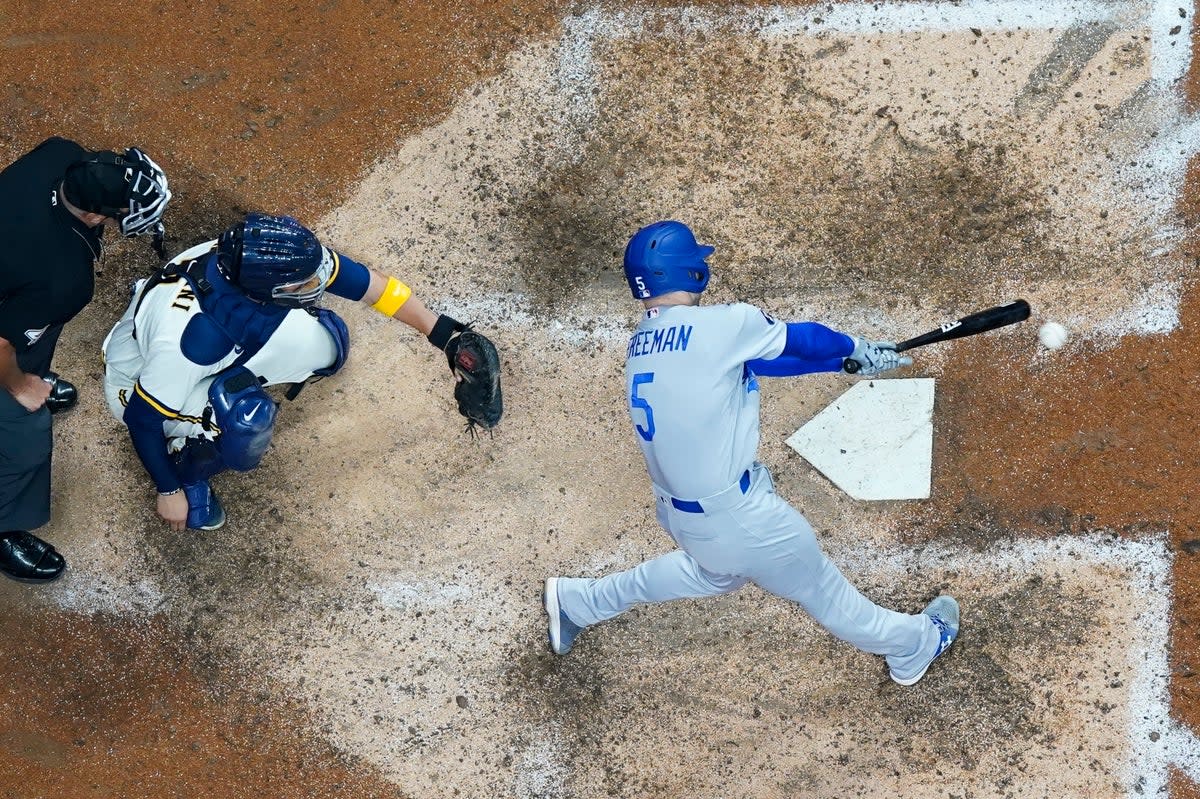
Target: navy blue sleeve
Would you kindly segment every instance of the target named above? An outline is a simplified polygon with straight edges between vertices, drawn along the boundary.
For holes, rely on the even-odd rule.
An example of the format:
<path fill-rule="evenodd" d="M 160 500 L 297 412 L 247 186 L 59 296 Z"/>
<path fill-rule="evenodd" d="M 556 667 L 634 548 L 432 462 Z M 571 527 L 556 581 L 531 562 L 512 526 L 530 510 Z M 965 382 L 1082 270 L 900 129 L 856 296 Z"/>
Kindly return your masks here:
<path fill-rule="evenodd" d="M 147 472 L 151 477 L 160 493 L 173 491 L 181 487 L 168 454 L 163 429 L 164 417 L 136 392 L 130 392 L 130 396 L 123 415 L 123 420 L 127 426 L 134 448 Z"/>
<path fill-rule="evenodd" d="M 356 301 L 361 300 L 366 294 L 370 283 L 371 273 L 367 267 L 336 251 L 331 251 L 334 265 L 330 279 L 326 287 L 327 291 L 337 296 Z"/>
<path fill-rule="evenodd" d="M 834 372 L 842 370 L 843 358 L 836 358 L 820 360 L 810 360 L 788 355 L 782 355 L 777 358 L 769 360 L 757 359 L 746 363 L 746 367 L 757 376 L 768 377 L 789 377 L 804 374 L 823 372 Z"/>

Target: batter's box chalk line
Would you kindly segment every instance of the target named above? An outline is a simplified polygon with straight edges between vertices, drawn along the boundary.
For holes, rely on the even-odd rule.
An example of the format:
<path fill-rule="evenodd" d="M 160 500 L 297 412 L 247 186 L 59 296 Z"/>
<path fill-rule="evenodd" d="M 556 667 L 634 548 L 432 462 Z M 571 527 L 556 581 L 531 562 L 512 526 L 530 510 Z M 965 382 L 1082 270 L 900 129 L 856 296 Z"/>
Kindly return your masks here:
<path fill-rule="evenodd" d="M 1171 573 L 1173 558 L 1165 532 L 1133 541 L 1102 533 L 1076 537 L 1005 542 L 983 552 L 969 552 L 936 544 L 916 550 L 906 549 L 863 551 L 863 547 L 830 548 L 830 557 L 853 572 L 864 573 L 879 571 L 901 575 L 914 570 L 960 570 L 976 574 L 1037 573 L 1055 562 L 1075 566 L 1111 567 L 1127 573 L 1137 605 L 1131 611 L 1136 620 L 1136 641 L 1128 656 L 1135 675 L 1129 684 L 1129 759 L 1123 770 L 1129 798 L 1167 794 L 1170 767 L 1175 767 L 1194 781 L 1200 782 L 1200 740 L 1193 732 L 1170 719 L 1168 647 L 1172 598 Z"/>
<path fill-rule="evenodd" d="M 564 21 L 555 73 L 556 91 L 567 100 L 563 131 L 592 129 L 598 112 L 596 99 L 601 95 L 600 74 L 595 55 L 598 44 L 647 36 L 679 36 L 694 32 L 733 31 L 766 39 L 833 34 L 862 35 L 989 30 L 1032 30 L 1059 31 L 1094 22 L 1115 22 L 1125 29 L 1145 30 L 1150 39 L 1151 63 L 1146 89 L 1169 95 L 1169 117 L 1158 121 L 1157 134 L 1141 143 L 1123 191 L 1136 195 L 1135 206 L 1150 214 L 1163 242 L 1177 242 L 1183 234 L 1173 214 L 1190 159 L 1200 150 L 1200 116 L 1187 112 L 1179 87 L 1191 63 L 1190 19 L 1181 18 L 1179 0 L 1129 0 L 1125 2 L 1045 2 L 1041 0 L 970 0 L 963 2 L 920 2 L 889 4 L 838 3 L 809 7 L 773 6 L 732 11 L 684 7 L 613 11 L 597 6 Z M 464 304 L 458 312 L 483 317 L 498 305 L 506 305 L 516 328 L 528 324 L 527 316 L 538 316 L 519 295 L 485 298 Z M 627 318 L 605 312 L 600 321 L 609 328 L 598 335 L 594 326 L 567 325 L 569 337 L 582 340 L 619 336 Z M 1173 328 L 1177 322 L 1166 307 L 1161 314 Z M 1147 332 L 1136 326 L 1131 332 Z"/>

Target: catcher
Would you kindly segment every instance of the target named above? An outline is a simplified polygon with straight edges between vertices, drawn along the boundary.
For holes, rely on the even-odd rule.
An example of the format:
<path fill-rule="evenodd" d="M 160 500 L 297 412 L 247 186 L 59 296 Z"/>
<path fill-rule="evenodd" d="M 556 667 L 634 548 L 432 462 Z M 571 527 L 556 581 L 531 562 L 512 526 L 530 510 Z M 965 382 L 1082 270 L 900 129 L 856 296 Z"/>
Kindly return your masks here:
<path fill-rule="evenodd" d="M 225 523 L 225 512 L 211 488 L 209 479 L 228 468 L 244 472 L 257 466 L 270 444 L 278 405 L 262 387 L 287 384 L 286 398 L 294 399 L 306 383 L 337 373 L 347 359 L 350 340 L 347 326 L 335 312 L 316 305 L 325 292 L 360 302 L 417 330 L 446 355 L 457 382 L 454 395 L 469 427 L 493 428 L 502 415 L 498 356 L 490 340 L 449 316 L 433 314 L 404 284 L 321 244 L 312 232 L 290 217 L 251 213 L 218 237 L 181 253 L 153 276 L 135 283 L 131 304 L 104 341 L 106 399 L 113 414 L 127 425 L 134 448 L 157 489 L 157 513 L 174 529 L 215 530 Z"/>

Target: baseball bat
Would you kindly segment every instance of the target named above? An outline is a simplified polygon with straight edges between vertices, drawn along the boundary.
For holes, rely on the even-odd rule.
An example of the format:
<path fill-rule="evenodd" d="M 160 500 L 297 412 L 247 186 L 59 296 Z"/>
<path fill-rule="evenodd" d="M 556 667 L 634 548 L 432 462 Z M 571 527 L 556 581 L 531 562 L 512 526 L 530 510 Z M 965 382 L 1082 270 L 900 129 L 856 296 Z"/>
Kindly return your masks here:
<path fill-rule="evenodd" d="M 986 332 L 1023 321 L 1029 318 L 1031 311 L 1029 304 L 1024 300 L 1018 300 L 1008 304 L 979 311 L 963 317 L 953 322 L 944 323 L 935 329 L 899 343 L 896 347 L 896 352 L 902 352 L 913 348 L 964 337 Z M 846 358 L 843 363 L 843 370 L 848 373 L 856 373 L 862 365 L 850 358 Z"/>

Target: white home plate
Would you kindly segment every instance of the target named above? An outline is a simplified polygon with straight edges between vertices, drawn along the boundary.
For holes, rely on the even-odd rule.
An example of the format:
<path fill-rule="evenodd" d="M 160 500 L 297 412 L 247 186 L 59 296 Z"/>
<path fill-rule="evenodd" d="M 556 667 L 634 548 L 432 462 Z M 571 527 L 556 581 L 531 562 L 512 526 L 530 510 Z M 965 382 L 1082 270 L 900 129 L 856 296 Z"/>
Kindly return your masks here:
<path fill-rule="evenodd" d="M 796 431 L 785 442 L 852 498 L 863 500 L 889 500 L 929 498 L 931 482 L 932 416 L 934 400 L 934 378 L 874 380 L 859 382 Z"/>

